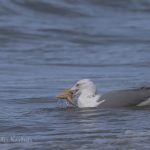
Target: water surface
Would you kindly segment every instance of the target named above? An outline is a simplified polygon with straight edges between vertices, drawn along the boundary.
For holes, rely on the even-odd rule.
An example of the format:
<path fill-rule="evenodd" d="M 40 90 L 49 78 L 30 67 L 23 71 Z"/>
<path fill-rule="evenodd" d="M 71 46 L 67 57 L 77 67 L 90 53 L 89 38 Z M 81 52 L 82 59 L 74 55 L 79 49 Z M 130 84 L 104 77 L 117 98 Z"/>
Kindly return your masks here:
<path fill-rule="evenodd" d="M 41 149 L 80 149 L 78 150 L 90 149 L 123 150 L 130 149 L 134 150 L 149 149 L 150 145 L 149 109 L 130 109 L 86 109 L 66 108 L 66 105 L 56 101 L 55 96 L 64 89 L 72 86 L 78 80 L 84 78 L 91 78 L 96 84 L 99 92 L 105 92 L 118 89 L 124 89 L 149 85 L 150 63 L 150 19 L 149 10 L 150 2 L 147 0 L 124 0 L 81 0 L 42 0 L 0 0 L 0 100 L 0 150 Z"/>

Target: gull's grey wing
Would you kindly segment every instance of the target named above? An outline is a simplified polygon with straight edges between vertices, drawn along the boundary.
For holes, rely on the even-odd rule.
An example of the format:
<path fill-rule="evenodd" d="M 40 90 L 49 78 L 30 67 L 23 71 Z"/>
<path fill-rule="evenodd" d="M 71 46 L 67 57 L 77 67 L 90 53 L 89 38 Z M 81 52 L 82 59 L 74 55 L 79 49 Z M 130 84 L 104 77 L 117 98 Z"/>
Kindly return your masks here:
<path fill-rule="evenodd" d="M 141 103 L 142 102 L 146 101 L 149 97 L 150 99 L 150 87 L 144 88 L 145 87 L 138 89 L 124 90 L 109 92 L 105 94 L 103 94 L 99 100 L 99 101 L 104 100 L 105 100 L 104 102 L 99 105 L 99 107 L 105 108 L 106 107 L 111 107 L 109 108 L 116 107 L 122 107 L 135 106 Z"/>

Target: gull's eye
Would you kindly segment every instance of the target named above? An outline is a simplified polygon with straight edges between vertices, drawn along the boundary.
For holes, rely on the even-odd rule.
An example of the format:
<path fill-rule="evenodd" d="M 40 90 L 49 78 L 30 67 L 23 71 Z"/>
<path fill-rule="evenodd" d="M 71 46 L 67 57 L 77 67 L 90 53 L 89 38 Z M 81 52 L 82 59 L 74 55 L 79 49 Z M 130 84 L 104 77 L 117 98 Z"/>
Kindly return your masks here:
<path fill-rule="evenodd" d="M 79 87 L 80 85 L 81 84 L 76 84 L 76 87 Z"/>

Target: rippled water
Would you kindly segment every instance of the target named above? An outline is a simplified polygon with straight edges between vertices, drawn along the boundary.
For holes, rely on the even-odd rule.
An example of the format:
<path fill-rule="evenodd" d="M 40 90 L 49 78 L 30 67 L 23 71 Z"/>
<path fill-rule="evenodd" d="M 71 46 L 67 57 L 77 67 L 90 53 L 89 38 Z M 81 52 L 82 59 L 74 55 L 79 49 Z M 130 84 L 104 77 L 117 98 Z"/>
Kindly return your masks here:
<path fill-rule="evenodd" d="M 71 86 L 78 80 L 84 78 L 90 78 L 97 84 L 98 91 L 105 92 L 117 89 L 124 89 L 149 84 L 150 78 L 150 15 L 150 1 L 146 0 L 112 0 L 46 0 L 0 0 L 0 100 L 1 105 L 0 112 L 0 150 L 41 149 L 78 149 L 82 150 L 87 149 L 103 149 L 124 150 L 128 149 L 137 150 L 145 149 L 149 150 L 150 144 L 149 109 L 100 109 L 96 108 L 92 109 L 84 109 L 66 108 L 64 103 L 57 102 L 55 96 L 64 89 Z"/>

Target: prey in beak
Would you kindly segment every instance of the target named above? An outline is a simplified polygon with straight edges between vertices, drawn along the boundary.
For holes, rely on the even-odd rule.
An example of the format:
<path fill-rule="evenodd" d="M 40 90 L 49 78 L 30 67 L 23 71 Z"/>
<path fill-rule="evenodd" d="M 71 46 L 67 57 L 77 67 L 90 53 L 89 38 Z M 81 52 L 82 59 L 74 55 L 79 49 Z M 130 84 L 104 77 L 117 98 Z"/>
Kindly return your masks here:
<path fill-rule="evenodd" d="M 58 99 L 64 99 L 65 100 L 70 104 L 74 106 L 76 106 L 73 101 L 74 93 L 71 89 L 66 89 L 68 90 L 63 90 L 65 91 L 56 97 Z"/>

